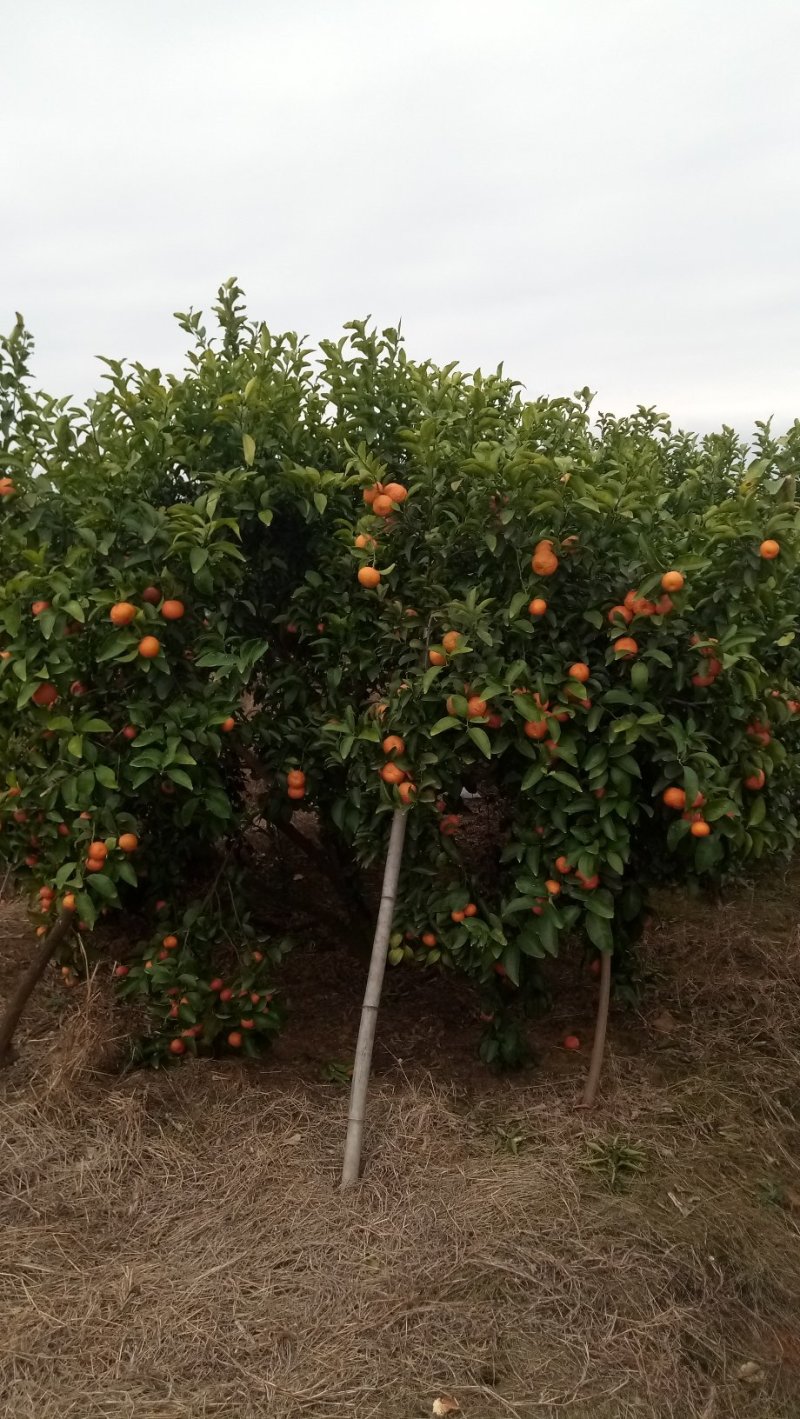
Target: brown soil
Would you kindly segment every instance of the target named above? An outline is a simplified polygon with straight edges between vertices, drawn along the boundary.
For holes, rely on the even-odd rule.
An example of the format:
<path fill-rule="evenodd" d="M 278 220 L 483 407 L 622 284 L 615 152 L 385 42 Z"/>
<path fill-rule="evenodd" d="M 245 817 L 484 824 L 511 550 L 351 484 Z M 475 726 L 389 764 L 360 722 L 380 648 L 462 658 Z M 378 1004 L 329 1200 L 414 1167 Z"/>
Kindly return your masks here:
<path fill-rule="evenodd" d="M 348 1095 L 335 1067 L 352 1057 L 364 966 L 321 937 L 300 947 L 285 971 L 294 1012 L 272 1058 L 258 1067 L 209 1060 L 154 1074 L 108 1072 L 126 1028 L 103 976 L 66 993 L 52 975 L 41 987 L 23 1024 L 17 1059 L 0 1080 L 0 1413 L 18 1419 L 256 1419 L 408 1419 L 429 1414 L 435 1396 L 454 1394 L 468 1419 L 508 1416 L 601 1419 L 795 1419 L 800 1410 L 800 969 L 796 880 L 711 903 L 668 897 L 643 949 L 650 982 L 639 1010 L 614 1009 L 601 1106 L 589 1116 L 575 1109 L 589 1049 L 568 1055 L 559 1043 L 569 1029 L 589 1041 L 595 986 L 577 959 L 562 968 L 554 1015 L 529 1027 L 537 1061 L 517 1075 L 495 1077 L 476 1062 L 478 998 L 467 988 L 431 972 L 390 971 L 381 1016 L 362 1187 L 343 1198 L 336 1189 Z M 0 923 L 0 995 L 31 945 L 23 914 L 11 905 Z"/>

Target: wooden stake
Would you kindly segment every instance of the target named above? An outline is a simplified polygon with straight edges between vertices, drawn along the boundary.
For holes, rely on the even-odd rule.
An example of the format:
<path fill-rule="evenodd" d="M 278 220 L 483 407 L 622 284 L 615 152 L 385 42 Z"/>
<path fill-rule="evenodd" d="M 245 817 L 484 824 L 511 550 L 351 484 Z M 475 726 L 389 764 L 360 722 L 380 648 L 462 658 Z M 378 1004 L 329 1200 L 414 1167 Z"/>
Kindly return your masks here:
<path fill-rule="evenodd" d="M 603 951 L 601 961 L 600 989 L 594 1037 L 589 1071 L 581 1104 L 582 1107 L 588 1108 L 594 1105 L 602 1067 L 610 1001 L 611 973 L 611 952 Z"/>
<path fill-rule="evenodd" d="M 32 992 L 43 975 L 54 952 L 68 934 L 74 915 L 73 910 L 63 910 L 57 921 L 45 937 L 12 994 L 0 1025 L 0 1068 L 8 1061 L 8 1054 L 17 1026 Z"/>
<path fill-rule="evenodd" d="M 381 900 L 373 942 L 369 971 L 363 1003 L 353 1071 L 341 1183 L 342 1190 L 354 1184 L 359 1179 L 367 1095 L 374 1039 L 395 905 L 407 820 L 407 810 L 395 809 L 384 871 Z"/>

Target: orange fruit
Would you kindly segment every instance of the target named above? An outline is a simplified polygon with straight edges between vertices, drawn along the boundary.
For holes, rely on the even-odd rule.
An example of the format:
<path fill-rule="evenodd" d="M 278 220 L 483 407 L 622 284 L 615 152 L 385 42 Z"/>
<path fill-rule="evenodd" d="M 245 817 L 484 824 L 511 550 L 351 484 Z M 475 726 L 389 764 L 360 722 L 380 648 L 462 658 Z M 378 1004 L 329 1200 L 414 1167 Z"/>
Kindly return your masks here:
<path fill-rule="evenodd" d="M 661 579 L 661 586 L 663 591 L 670 593 L 678 592 L 685 586 L 685 578 L 678 570 L 671 570 L 664 573 Z"/>
<path fill-rule="evenodd" d="M 674 603 L 669 595 L 665 594 L 661 596 L 656 604 L 656 614 L 661 615 L 665 615 L 671 613 L 674 609 Z"/>
<path fill-rule="evenodd" d="M 108 854 L 108 848 L 105 842 L 99 840 L 90 843 L 88 849 L 88 858 L 97 860 L 104 861 Z"/>
<path fill-rule="evenodd" d="M 465 918 L 466 912 L 463 910 L 455 910 L 451 911 L 451 920 L 455 923 L 461 923 Z"/>
<path fill-rule="evenodd" d="M 119 978 L 125 978 L 129 973 L 129 967 L 123 964 L 118 964 L 114 971 L 114 975 Z"/>
<path fill-rule="evenodd" d="M 421 939 L 423 945 L 430 949 L 436 946 L 437 942 L 437 937 L 432 931 L 427 931 L 422 934 Z"/>
<path fill-rule="evenodd" d="M 478 914 L 478 908 L 475 903 L 469 902 L 465 908 L 464 911 L 465 916 L 469 918 L 474 917 Z"/>
<path fill-rule="evenodd" d="M 55 686 L 46 682 L 39 685 L 32 695 L 32 702 L 38 707 L 50 707 L 58 700 L 58 692 Z"/>
<path fill-rule="evenodd" d="M 372 510 L 373 514 L 386 518 L 392 513 L 393 509 L 392 501 L 385 493 L 381 493 L 372 501 Z"/>
<path fill-rule="evenodd" d="M 252 1018 L 248 1018 L 240 1020 L 240 1024 L 241 1028 L 249 1030 L 253 1029 L 255 1023 Z"/>
<path fill-rule="evenodd" d="M 571 865 L 568 859 L 564 855 L 560 855 L 555 861 L 554 865 L 556 870 L 563 875 L 571 872 Z"/>
<path fill-rule="evenodd" d="M 185 606 L 180 600 L 174 599 L 169 600 L 165 600 L 161 606 L 160 613 L 164 619 L 174 621 L 183 618 L 185 611 Z"/>
<path fill-rule="evenodd" d="M 292 800 L 299 801 L 305 798 L 305 787 L 301 786 L 291 787 L 291 786 L 287 788 L 287 796 Z"/>
<path fill-rule="evenodd" d="M 148 604 L 157 605 L 161 599 L 161 591 L 157 587 L 150 585 L 144 589 L 141 595 L 141 600 Z"/>
<path fill-rule="evenodd" d="M 160 642 L 156 637 L 148 635 L 142 638 L 139 643 L 138 648 L 139 654 L 146 659 L 153 659 L 159 654 L 160 648 Z"/>
<path fill-rule="evenodd" d="M 431 665 L 436 666 L 441 666 L 446 664 L 446 657 L 443 653 L 431 648 L 428 652 L 428 659 Z"/>
<path fill-rule="evenodd" d="M 633 611 L 624 605 L 620 604 L 611 608 L 607 616 L 608 622 L 613 625 L 619 620 L 624 621 L 628 625 L 633 618 Z"/>
<path fill-rule="evenodd" d="M 598 874 L 594 874 L 588 877 L 578 872 L 578 878 L 581 888 L 588 891 L 595 890 L 600 884 L 600 878 Z"/>
<path fill-rule="evenodd" d="M 50 608 L 50 603 L 46 600 L 38 600 L 32 603 L 31 609 L 33 616 L 38 616 Z"/>
<path fill-rule="evenodd" d="M 376 498 L 382 491 L 382 485 L 379 483 L 376 484 L 363 490 L 362 495 L 364 503 L 371 506 L 374 502 Z"/>
<path fill-rule="evenodd" d="M 546 738 L 549 732 L 546 719 L 525 721 L 523 733 L 529 738 L 536 740 L 540 740 Z"/>
<path fill-rule="evenodd" d="M 554 896 L 561 894 L 561 885 L 559 882 L 549 878 L 544 884 L 549 895 Z"/>
<path fill-rule="evenodd" d="M 451 653 L 456 650 L 460 642 L 461 637 L 459 631 L 449 631 L 443 637 L 442 644 L 446 652 Z"/>
<path fill-rule="evenodd" d="M 384 782 L 390 785 L 397 785 L 403 782 L 407 776 L 404 770 L 399 767 L 396 763 L 390 761 L 381 768 L 380 772 L 380 776 Z"/>
<path fill-rule="evenodd" d="M 243 1035 L 238 1031 L 231 1031 L 227 1036 L 227 1043 L 231 1048 L 236 1049 L 241 1048 L 243 1041 Z"/>
<path fill-rule="evenodd" d="M 221 723 L 220 728 L 221 732 L 226 733 L 232 732 L 235 727 L 236 722 L 234 716 L 229 716 Z"/>
<path fill-rule="evenodd" d="M 178 945 L 178 938 L 173 934 L 167 934 L 162 941 L 162 947 L 167 950 L 175 949 Z"/>
<path fill-rule="evenodd" d="M 777 558 L 780 552 L 780 545 L 775 539 L 766 539 L 760 544 L 759 553 L 762 559 L 771 560 Z"/>
<path fill-rule="evenodd" d="M 288 786 L 293 788 L 304 787 L 306 780 L 306 774 L 300 769 L 293 768 L 288 770 L 286 777 Z"/>
<path fill-rule="evenodd" d="M 176 1038 L 170 1041 L 169 1049 L 170 1053 L 177 1056 L 183 1055 L 186 1050 L 186 1046 L 182 1038 Z"/>
<path fill-rule="evenodd" d="M 536 597 L 530 601 L 528 608 L 529 613 L 533 616 L 541 616 L 546 613 L 548 604 L 544 598 Z"/>
<path fill-rule="evenodd" d="M 695 687 L 704 688 L 710 687 L 714 683 L 715 675 L 711 674 L 701 675 L 703 674 L 696 674 L 691 676 L 691 682 Z"/>
<path fill-rule="evenodd" d="M 580 1049 L 581 1043 L 579 1037 L 573 1035 L 569 1035 L 564 1038 L 563 1043 L 564 1048 L 571 1051 L 575 1051 Z"/>
<path fill-rule="evenodd" d="M 135 726 L 127 725 L 122 730 L 122 735 L 127 741 L 132 742 L 137 736 L 139 731 Z"/>
<path fill-rule="evenodd" d="M 109 619 L 116 626 L 125 626 L 131 623 L 134 619 L 137 613 L 137 609 L 133 604 L 123 601 L 112 605 L 109 614 Z"/>
<path fill-rule="evenodd" d="M 74 911 L 76 907 L 76 900 L 73 893 L 67 893 L 62 900 L 62 906 L 65 911 Z"/>
<path fill-rule="evenodd" d="M 671 786 L 664 790 L 662 796 L 662 800 L 666 806 L 676 810 L 680 810 L 684 809 L 686 802 L 686 796 L 685 792 L 682 788 L 675 786 Z"/>
<path fill-rule="evenodd" d="M 410 781 L 404 781 L 398 785 L 398 792 L 402 803 L 407 806 L 413 803 L 417 792 L 416 785 Z"/>
<path fill-rule="evenodd" d="M 126 853 L 131 853 L 137 850 L 139 841 L 135 834 L 129 832 L 121 834 L 118 840 L 118 844 L 119 849 Z"/>
<path fill-rule="evenodd" d="M 355 547 L 362 550 L 377 545 L 376 540 L 372 535 L 362 533 L 357 536 L 354 543 Z"/>
<path fill-rule="evenodd" d="M 570 679 L 578 681 L 581 683 L 586 683 L 590 677 L 590 667 L 583 662 L 575 662 L 570 667 L 568 673 Z"/>
<path fill-rule="evenodd" d="M 756 773 L 750 775 L 744 780 L 744 784 L 747 789 L 753 791 L 758 791 L 763 788 L 766 780 L 766 776 L 763 769 L 759 769 Z"/>
<path fill-rule="evenodd" d="M 708 836 L 711 832 L 711 826 L 705 820 L 699 819 L 692 823 L 690 831 L 692 835 L 699 838 Z"/>
<path fill-rule="evenodd" d="M 376 568 L 368 566 L 360 567 L 357 574 L 357 581 L 364 587 L 368 589 L 374 589 L 380 584 L 381 578 L 381 574 Z"/>
<path fill-rule="evenodd" d="M 468 718 L 481 718 L 486 716 L 488 708 L 486 701 L 477 696 L 471 696 L 467 702 L 467 714 Z"/>
<path fill-rule="evenodd" d="M 383 492 L 393 503 L 400 503 L 404 502 L 408 495 L 408 491 L 405 486 L 395 482 L 391 482 L 384 485 Z"/>
<path fill-rule="evenodd" d="M 546 552 L 536 553 L 532 556 L 531 566 L 534 573 L 540 576 L 549 576 L 554 574 L 558 570 L 559 564 L 558 558 L 551 552 Z"/>
<path fill-rule="evenodd" d="M 401 755 L 405 753 L 405 741 L 398 735 L 389 735 L 382 741 L 382 750 L 385 755 Z"/>
<path fill-rule="evenodd" d="M 634 657 L 638 652 L 639 649 L 637 641 L 631 637 L 620 637 L 614 643 L 614 648 L 615 652 L 624 654 L 626 658 Z"/>

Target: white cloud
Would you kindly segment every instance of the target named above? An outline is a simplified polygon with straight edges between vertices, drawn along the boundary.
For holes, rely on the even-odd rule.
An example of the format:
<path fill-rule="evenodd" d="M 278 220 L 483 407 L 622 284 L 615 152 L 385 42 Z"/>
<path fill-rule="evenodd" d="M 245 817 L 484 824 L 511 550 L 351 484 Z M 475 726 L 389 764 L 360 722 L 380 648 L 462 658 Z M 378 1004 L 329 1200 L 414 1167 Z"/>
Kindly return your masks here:
<path fill-rule="evenodd" d="M 798 185 L 800 6 L 788 0 L 436 0 L 284 0 L 142 0 L 134 7 L 91 0 L 67 8 L 55 0 L 30 0 L 4 13 L 2 188 L 6 199 L 0 229 L 0 322 L 22 309 L 37 338 L 37 375 L 50 389 L 86 393 L 99 379 L 94 354 L 126 354 L 171 367 L 180 362 L 181 338 L 169 319 L 172 309 L 209 305 L 219 281 L 235 272 L 247 290 L 252 310 L 271 324 L 329 336 L 348 317 L 370 313 L 383 325 L 402 319 L 411 352 L 490 368 L 500 361 L 534 393 L 594 387 L 600 405 L 622 411 L 641 401 L 668 409 L 680 423 L 705 428 L 724 420 L 745 429 L 771 412 L 783 424 L 799 413 L 800 197 Z"/>

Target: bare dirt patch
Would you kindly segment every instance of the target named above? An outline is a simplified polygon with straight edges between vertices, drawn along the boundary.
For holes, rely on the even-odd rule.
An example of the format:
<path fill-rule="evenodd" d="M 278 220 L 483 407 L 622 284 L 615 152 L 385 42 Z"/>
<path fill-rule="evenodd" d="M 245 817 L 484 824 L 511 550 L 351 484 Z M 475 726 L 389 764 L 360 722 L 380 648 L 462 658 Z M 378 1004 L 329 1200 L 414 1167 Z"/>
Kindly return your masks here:
<path fill-rule="evenodd" d="M 121 1023 L 102 978 L 64 995 L 51 980 L 40 989 L 21 1038 L 18 1060 L 3 1074 L 0 1239 L 0 1411 L 16 1419 L 197 1419 L 300 1419 L 408 1419 L 429 1414 L 435 1394 L 454 1393 L 468 1419 L 515 1415 L 588 1419 L 793 1419 L 800 1411 L 800 970 L 796 881 L 712 903 L 666 898 L 645 947 L 651 981 L 639 1012 L 615 1010 L 602 1104 L 591 1116 L 575 1110 L 586 1056 L 567 1056 L 557 1043 L 567 1025 L 588 1037 L 594 990 L 576 966 L 552 1018 L 531 1029 L 539 1065 L 500 1080 L 475 1067 L 475 997 L 430 975 L 389 974 L 361 1188 L 344 1198 L 336 1190 L 346 1114 L 346 1087 L 321 1080 L 324 1064 L 350 1054 L 363 980 L 358 963 L 310 942 L 286 968 L 295 1012 L 273 1059 L 256 1069 L 208 1060 L 157 1074 L 104 1074 Z M 0 955 L 3 988 L 28 944 L 23 917 L 9 910 Z"/>

